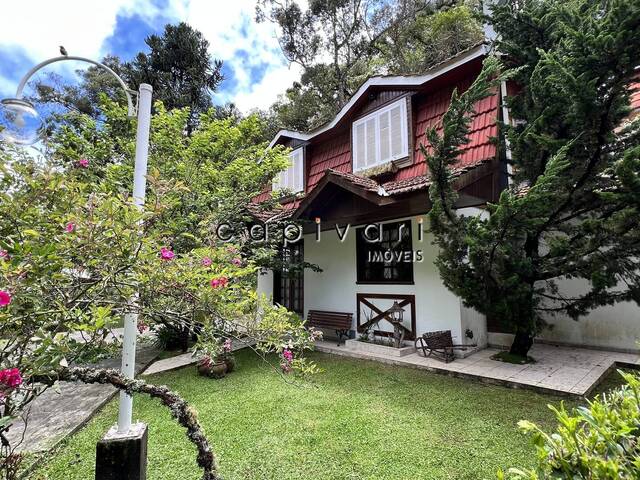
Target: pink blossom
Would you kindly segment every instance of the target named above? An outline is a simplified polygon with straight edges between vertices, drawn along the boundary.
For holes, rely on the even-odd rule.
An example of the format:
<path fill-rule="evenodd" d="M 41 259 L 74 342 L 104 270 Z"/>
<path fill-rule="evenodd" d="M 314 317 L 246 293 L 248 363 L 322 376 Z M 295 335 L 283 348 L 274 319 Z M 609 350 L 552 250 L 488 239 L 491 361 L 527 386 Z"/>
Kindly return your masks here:
<path fill-rule="evenodd" d="M 283 358 L 289 363 L 293 360 L 293 354 L 290 349 L 285 349 L 282 354 Z"/>
<path fill-rule="evenodd" d="M 139 320 L 137 324 L 137 328 L 139 333 L 142 334 L 147 330 L 149 329 L 149 327 L 144 320 Z"/>
<path fill-rule="evenodd" d="M 232 348 L 232 343 L 231 339 L 226 339 L 224 343 L 223 344 L 223 350 L 227 353 L 231 352 Z"/>
<path fill-rule="evenodd" d="M 168 261 L 172 260 L 175 256 L 174 252 L 169 249 L 171 248 L 162 247 L 160 250 L 160 255 L 162 260 L 167 261 Z"/>
<path fill-rule="evenodd" d="M 11 388 L 15 388 L 23 383 L 23 379 L 20 372 L 18 368 L 12 368 L 10 369 L 5 369 L 0 371 L 0 382 L 6 386 Z"/>
<path fill-rule="evenodd" d="M 72 233 L 75 229 L 76 228 L 76 224 L 72 222 L 68 222 L 65 227 L 65 231 L 68 233 Z"/>
<path fill-rule="evenodd" d="M 89 160 L 85 158 L 81 158 L 83 159 L 78 160 L 77 165 L 81 168 L 88 168 L 89 164 Z"/>
<path fill-rule="evenodd" d="M 237 257 L 232 259 L 232 264 L 236 266 L 241 266 L 242 264 L 242 260 L 239 258 Z"/>
<path fill-rule="evenodd" d="M 227 277 L 221 277 L 219 278 L 215 278 L 210 281 L 210 285 L 214 288 L 225 287 L 228 282 L 228 281 Z"/>
<path fill-rule="evenodd" d="M 235 254 L 236 253 L 238 253 L 238 249 L 234 246 L 233 247 L 232 245 L 227 247 L 227 252 Z"/>
<path fill-rule="evenodd" d="M 12 300 L 12 297 L 10 293 L 4 290 L 0 290 L 0 307 L 4 307 L 10 304 Z"/>
<path fill-rule="evenodd" d="M 201 262 L 202 266 L 207 267 L 211 266 L 212 265 L 212 261 L 211 258 L 207 257 L 204 257 Z"/>
<path fill-rule="evenodd" d="M 9 259 L 9 255 L 7 251 L 2 249 L 0 249 L 0 259 L 7 260 Z"/>

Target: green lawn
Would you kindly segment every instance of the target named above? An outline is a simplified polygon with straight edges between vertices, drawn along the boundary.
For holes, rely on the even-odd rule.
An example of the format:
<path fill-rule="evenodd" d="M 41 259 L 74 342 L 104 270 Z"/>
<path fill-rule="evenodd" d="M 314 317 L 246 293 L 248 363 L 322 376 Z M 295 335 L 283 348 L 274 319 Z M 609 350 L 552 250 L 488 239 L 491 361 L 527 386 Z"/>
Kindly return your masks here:
<path fill-rule="evenodd" d="M 166 384 L 179 392 L 196 407 L 219 460 L 221 470 L 226 480 L 241 479 L 315 479 L 470 479 L 495 478 L 495 471 L 500 467 L 531 465 L 533 451 L 528 439 L 517 431 L 516 422 L 526 417 L 551 429 L 555 422 L 546 404 L 560 399 L 523 390 L 515 390 L 404 368 L 316 353 L 312 355 L 325 372 L 314 377 L 312 384 L 292 385 L 246 350 L 238 354 L 239 369 L 223 380 L 199 378 L 192 367 L 151 377 L 152 382 Z M 196 480 L 201 476 L 194 459 L 194 452 L 179 426 L 173 422 L 166 409 L 150 399 L 137 396 L 134 416 L 150 424 L 148 479 L 153 480 Z M 29 477 L 41 480 L 84 480 L 94 478 L 95 444 L 117 417 L 117 402 L 112 402 L 81 431 L 70 439 L 44 466 Z"/>

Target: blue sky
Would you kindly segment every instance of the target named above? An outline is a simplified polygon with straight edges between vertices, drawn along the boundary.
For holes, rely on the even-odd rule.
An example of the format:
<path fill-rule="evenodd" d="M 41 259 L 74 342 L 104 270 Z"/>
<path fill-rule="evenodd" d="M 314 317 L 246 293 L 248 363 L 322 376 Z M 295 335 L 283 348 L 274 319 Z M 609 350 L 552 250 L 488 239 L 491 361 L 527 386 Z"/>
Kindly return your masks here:
<path fill-rule="evenodd" d="M 258 24 L 254 21 L 255 0 L 104 0 L 98 1 L 60 0 L 53 2 L 42 0 L 21 0 L 3 5 L 3 26 L 0 30 L 0 97 L 13 96 L 19 79 L 34 64 L 58 54 L 58 45 L 64 45 L 70 54 L 100 59 L 107 54 L 115 54 L 126 60 L 145 48 L 144 38 L 152 33 L 161 33 L 165 24 L 185 21 L 202 32 L 210 43 L 210 52 L 213 57 L 224 61 L 223 71 L 226 78 L 214 98 L 214 103 L 235 102 L 244 113 L 254 108 L 267 108 L 300 74 L 299 67 L 288 65 L 280 50 L 273 25 L 267 22 Z M 75 69 L 82 65 L 72 62 L 64 62 L 49 69 L 71 79 Z"/>

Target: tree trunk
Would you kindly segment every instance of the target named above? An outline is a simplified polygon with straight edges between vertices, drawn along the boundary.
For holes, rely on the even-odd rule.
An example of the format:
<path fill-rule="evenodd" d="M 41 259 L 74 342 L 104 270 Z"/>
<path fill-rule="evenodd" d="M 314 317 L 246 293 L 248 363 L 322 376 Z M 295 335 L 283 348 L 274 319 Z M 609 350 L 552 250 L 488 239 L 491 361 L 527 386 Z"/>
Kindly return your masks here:
<path fill-rule="evenodd" d="M 526 358 L 529 351 L 533 343 L 533 335 L 529 332 L 525 331 L 517 330 L 512 344 L 510 350 L 509 354 L 515 355 Z"/>

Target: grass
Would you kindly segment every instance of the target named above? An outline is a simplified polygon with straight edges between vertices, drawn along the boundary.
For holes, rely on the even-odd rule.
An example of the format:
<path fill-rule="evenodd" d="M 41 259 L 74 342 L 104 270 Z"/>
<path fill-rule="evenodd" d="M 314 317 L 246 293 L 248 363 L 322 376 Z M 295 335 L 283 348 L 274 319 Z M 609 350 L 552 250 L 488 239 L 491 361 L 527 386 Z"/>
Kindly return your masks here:
<path fill-rule="evenodd" d="M 312 356 L 324 371 L 304 385 L 291 385 L 249 351 L 238 352 L 238 370 L 222 380 L 205 379 L 196 375 L 194 367 L 152 376 L 151 382 L 166 384 L 179 392 L 195 406 L 219 460 L 221 472 L 225 479 L 323 479 L 472 479 L 495 478 L 496 469 L 514 466 L 532 466 L 533 451 L 528 438 L 517 431 L 516 423 L 525 417 L 551 430 L 556 424 L 546 404 L 556 403 L 561 399 L 528 391 L 509 389 L 421 371 L 316 353 Z M 148 480 L 195 480 L 201 477 L 195 463 L 195 451 L 166 409 L 148 398 L 137 396 L 134 409 L 135 418 L 149 423 Z M 94 478 L 95 444 L 117 418 L 117 402 L 112 402 L 55 453 L 49 456 L 49 461 L 28 478 L 41 480 L 82 480 Z"/>

